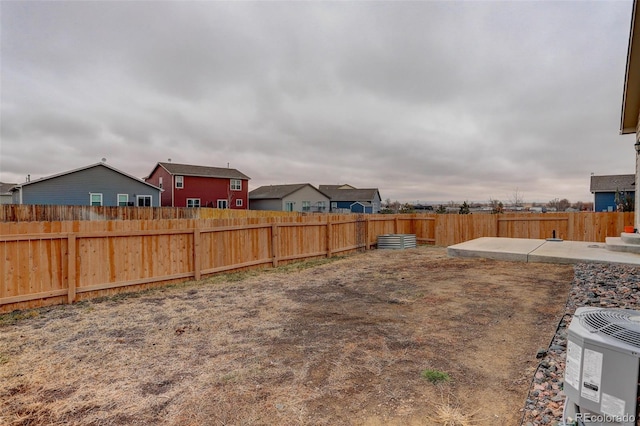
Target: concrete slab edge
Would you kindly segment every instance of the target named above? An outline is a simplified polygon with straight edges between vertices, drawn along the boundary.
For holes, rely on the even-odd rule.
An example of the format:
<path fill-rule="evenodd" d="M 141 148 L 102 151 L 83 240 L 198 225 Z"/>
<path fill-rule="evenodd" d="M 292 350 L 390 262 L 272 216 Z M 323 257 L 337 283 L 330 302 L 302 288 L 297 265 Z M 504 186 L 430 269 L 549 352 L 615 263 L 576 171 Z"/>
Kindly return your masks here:
<path fill-rule="evenodd" d="M 534 262 L 531 258 L 531 257 L 534 253 L 536 251 L 549 242 L 543 240 L 543 241 L 539 242 L 541 243 L 533 249 L 528 253 L 527 252 L 527 257 L 526 261 L 527 263 Z"/>
<path fill-rule="evenodd" d="M 448 256 L 453 257 L 480 258 L 484 258 L 496 260 L 516 261 L 521 262 L 527 262 L 528 253 L 510 253 L 499 251 L 487 251 L 483 250 L 481 251 L 449 247 L 448 246 L 447 251 Z"/>

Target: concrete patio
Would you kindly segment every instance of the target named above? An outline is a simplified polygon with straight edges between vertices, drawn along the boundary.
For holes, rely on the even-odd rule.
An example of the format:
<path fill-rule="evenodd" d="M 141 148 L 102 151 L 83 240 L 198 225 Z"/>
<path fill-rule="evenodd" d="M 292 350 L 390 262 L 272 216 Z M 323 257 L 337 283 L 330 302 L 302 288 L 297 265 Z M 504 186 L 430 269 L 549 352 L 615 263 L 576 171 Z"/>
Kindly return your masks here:
<path fill-rule="evenodd" d="M 563 263 L 610 263 L 634 265 L 640 265 L 640 254 L 609 249 L 606 247 L 611 244 L 609 240 L 605 243 L 555 240 L 484 237 L 453 245 L 448 247 L 447 251 L 449 256 L 456 257 L 474 257 L 526 262 Z"/>

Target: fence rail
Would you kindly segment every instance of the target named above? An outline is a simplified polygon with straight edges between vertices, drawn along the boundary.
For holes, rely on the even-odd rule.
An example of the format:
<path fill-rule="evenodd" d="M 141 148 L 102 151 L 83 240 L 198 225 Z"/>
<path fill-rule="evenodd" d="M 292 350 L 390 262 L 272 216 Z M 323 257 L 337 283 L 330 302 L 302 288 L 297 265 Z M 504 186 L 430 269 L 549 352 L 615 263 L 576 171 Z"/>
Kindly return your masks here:
<path fill-rule="evenodd" d="M 330 256 L 373 248 L 379 235 L 394 233 L 415 234 L 418 242 L 445 246 L 480 237 L 543 238 L 556 237 L 568 240 L 603 242 L 607 236 L 618 236 L 626 225 L 633 225 L 633 213 L 563 213 L 547 214 L 457 215 L 416 214 L 400 215 L 304 215 L 296 214 L 252 215 L 243 212 L 232 214 L 225 212 L 226 218 L 200 218 L 128 220 L 21 221 L 0 223 L 0 312 L 76 301 L 126 291 L 134 291 L 226 271 L 248 268 L 276 266 L 290 261 Z"/>

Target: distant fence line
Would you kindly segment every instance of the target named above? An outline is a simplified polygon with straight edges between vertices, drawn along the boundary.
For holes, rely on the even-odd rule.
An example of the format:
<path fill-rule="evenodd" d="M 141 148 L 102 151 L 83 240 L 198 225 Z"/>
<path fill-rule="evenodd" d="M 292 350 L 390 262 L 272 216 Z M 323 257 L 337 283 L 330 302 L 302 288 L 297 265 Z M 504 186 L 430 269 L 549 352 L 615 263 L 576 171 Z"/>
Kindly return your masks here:
<path fill-rule="evenodd" d="M 264 217 L 283 216 L 296 216 L 300 213 L 226 209 L 200 208 L 156 207 L 124 207 L 102 206 L 77 206 L 55 205 L 28 205 L 6 204 L 0 206 L 0 222 L 62 221 L 109 220 L 147 220 L 170 219 L 204 219 Z"/>
<path fill-rule="evenodd" d="M 0 288 L 0 312 L 71 302 L 126 291 L 136 291 L 153 286 L 200 278 L 205 275 L 248 268 L 277 266 L 286 262 L 344 254 L 374 247 L 379 235 L 393 233 L 415 234 L 419 243 L 445 246 L 480 237 L 547 238 L 553 236 L 567 240 L 603 242 L 607 236 L 618 236 L 625 226 L 633 224 L 633 213 L 582 213 L 467 215 L 408 214 L 402 215 L 265 214 L 254 215 L 241 211 L 222 211 L 215 209 L 200 209 L 199 213 L 224 212 L 228 218 L 208 218 L 124 220 L 97 220 L 0 222 L 0 274 L 3 278 Z"/>

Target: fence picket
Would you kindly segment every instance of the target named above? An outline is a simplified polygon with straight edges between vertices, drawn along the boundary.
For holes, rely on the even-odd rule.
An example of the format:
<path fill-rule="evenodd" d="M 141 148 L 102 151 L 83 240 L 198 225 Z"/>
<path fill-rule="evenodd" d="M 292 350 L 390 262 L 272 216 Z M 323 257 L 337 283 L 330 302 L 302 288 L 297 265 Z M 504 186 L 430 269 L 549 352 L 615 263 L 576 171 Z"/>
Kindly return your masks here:
<path fill-rule="evenodd" d="M 431 214 L 379 215 L 336 215 L 332 214 L 312 215 L 233 211 L 209 211 L 217 209 L 197 209 L 187 212 L 177 209 L 128 213 L 121 208 L 115 212 L 120 217 L 130 217 L 134 220 L 82 220 L 34 222 L 22 221 L 0 223 L 0 273 L 4 280 L 0 284 L 0 312 L 79 300 L 95 296 L 199 277 L 206 274 L 252 267 L 277 266 L 290 261 L 308 258 L 327 257 L 374 246 L 379 235 L 393 233 L 414 233 L 418 242 L 445 246 L 480 237 L 491 236 L 518 238 L 549 238 L 555 230 L 557 237 L 569 240 L 603 242 L 607 236 L 618 236 L 626 225 L 634 224 L 633 213 L 585 213 L 436 215 Z M 101 210 L 62 208 L 44 210 L 28 206 L 23 209 L 13 209 L 12 216 L 23 219 L 30 214 L 38 218 L 56 213 L 66 217 L 112 214 L 106 209 Z M 137 219 L 144 214 L 151 219 Z"/>

